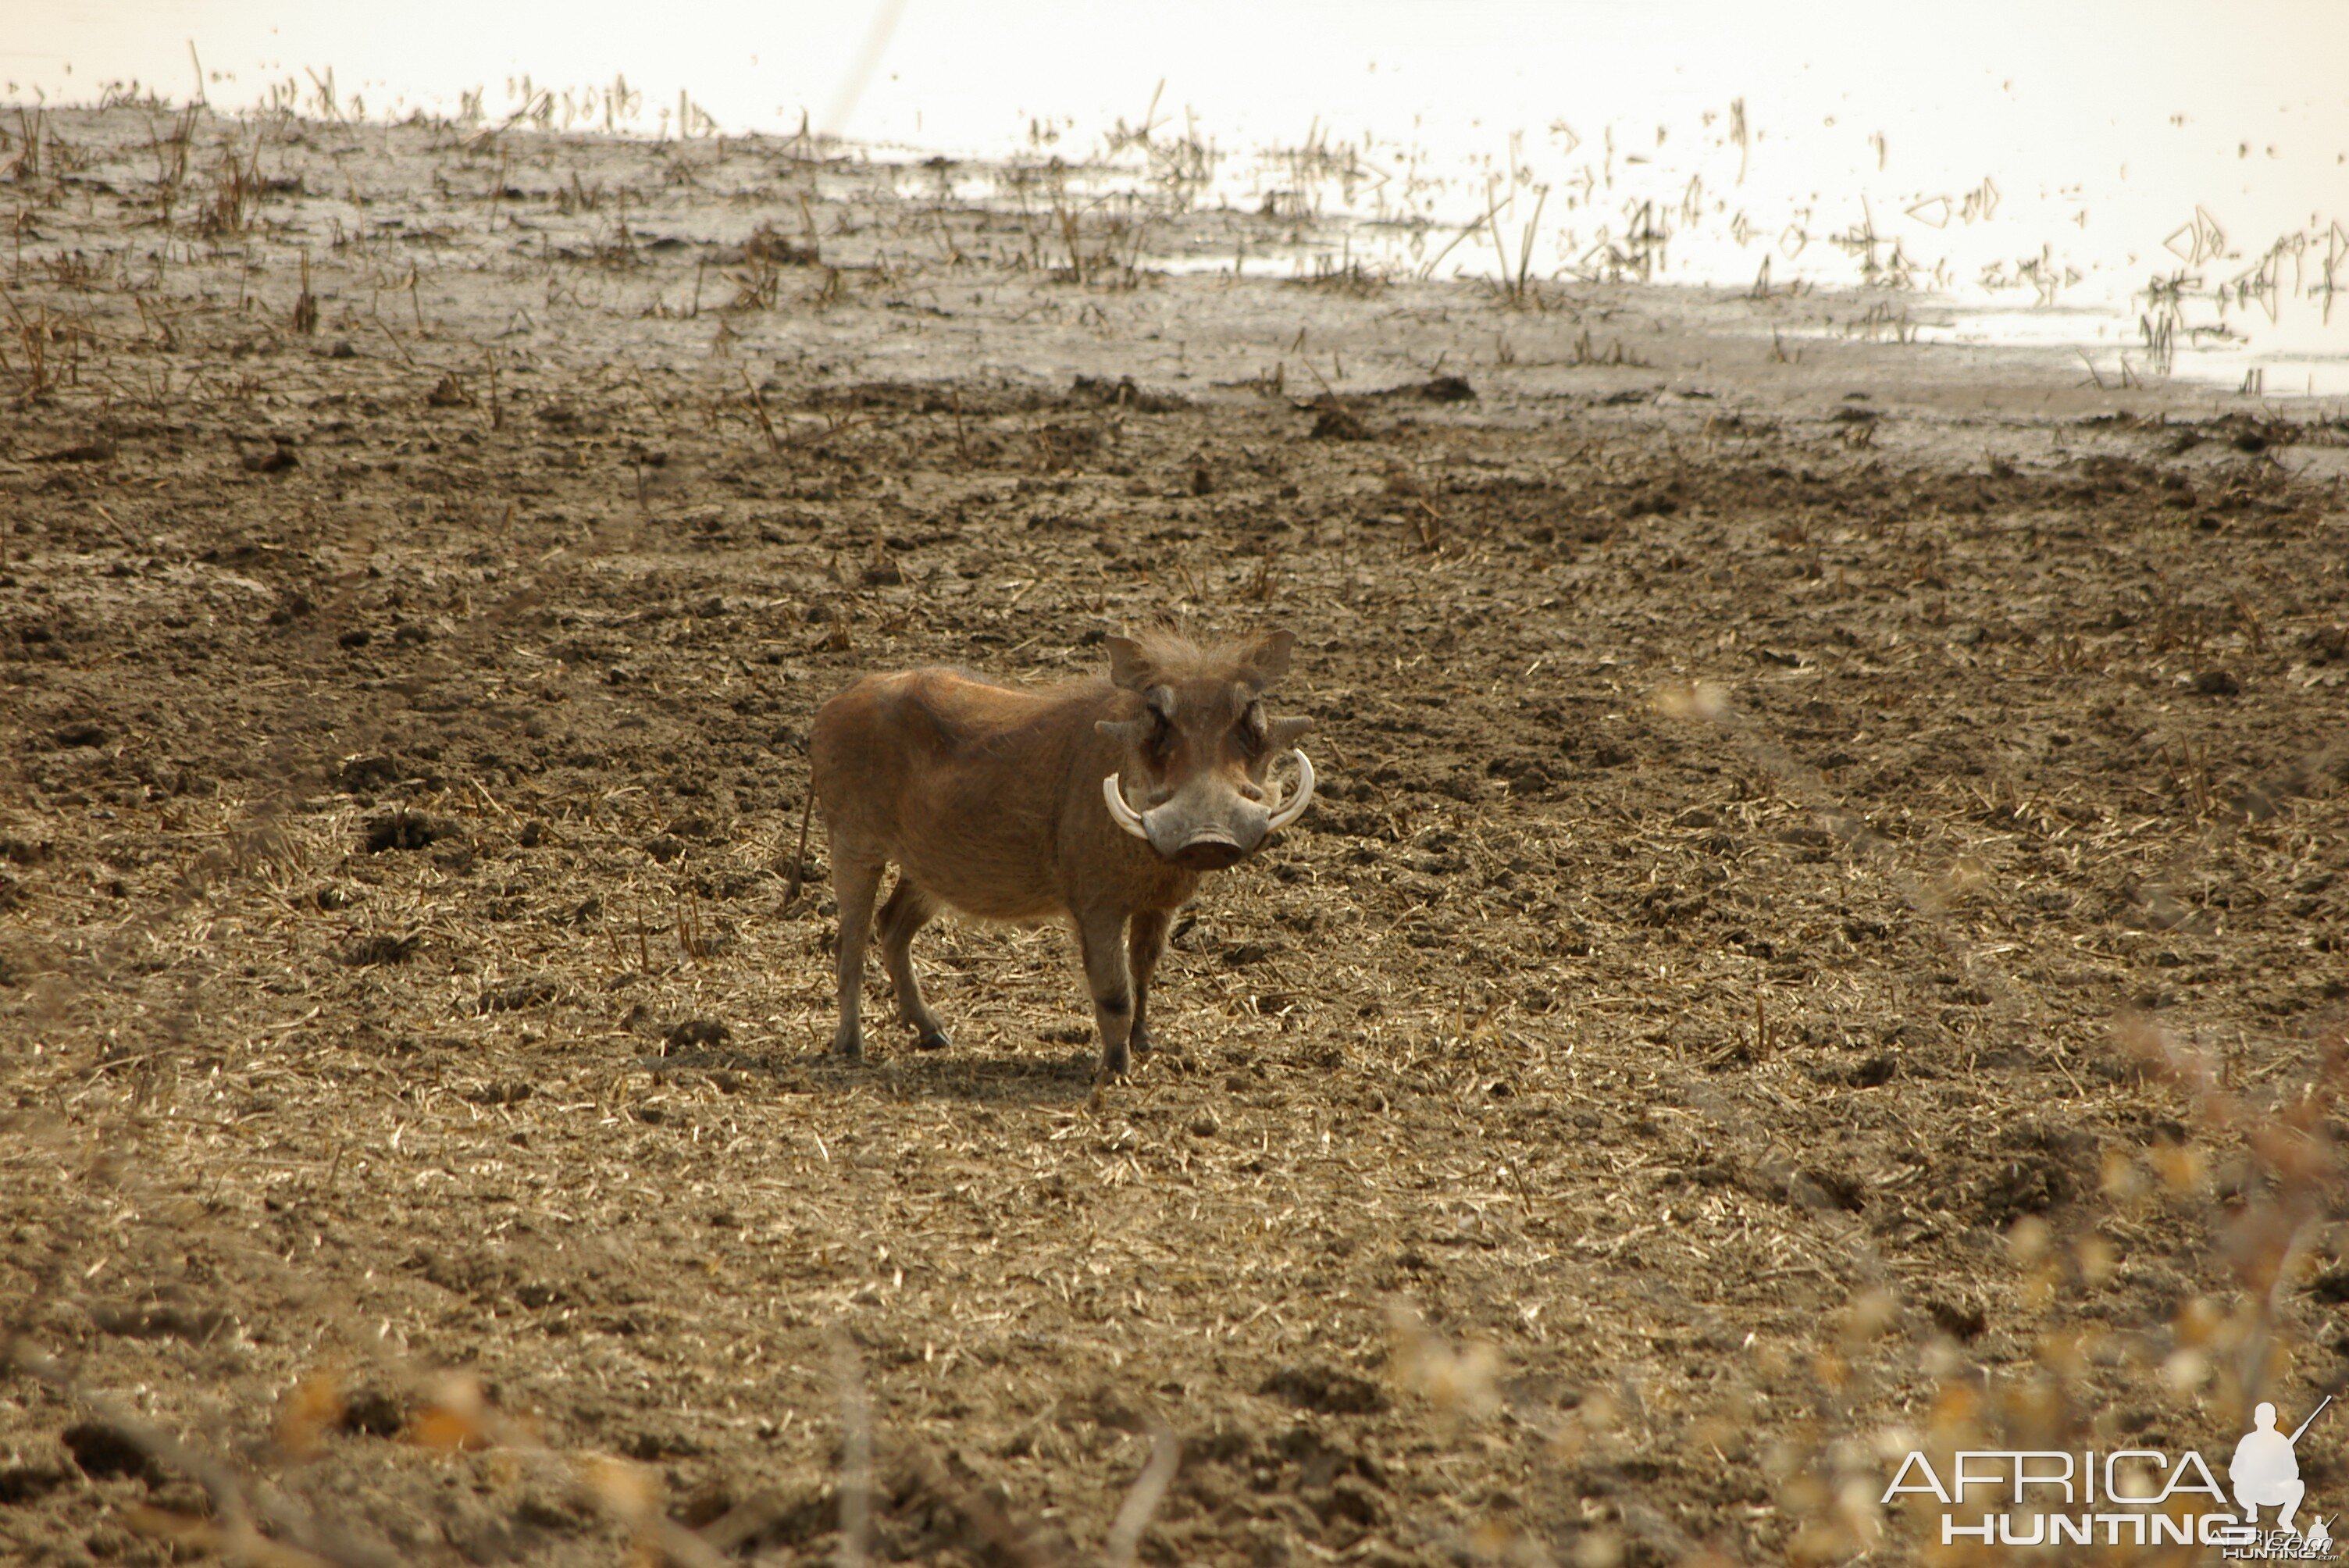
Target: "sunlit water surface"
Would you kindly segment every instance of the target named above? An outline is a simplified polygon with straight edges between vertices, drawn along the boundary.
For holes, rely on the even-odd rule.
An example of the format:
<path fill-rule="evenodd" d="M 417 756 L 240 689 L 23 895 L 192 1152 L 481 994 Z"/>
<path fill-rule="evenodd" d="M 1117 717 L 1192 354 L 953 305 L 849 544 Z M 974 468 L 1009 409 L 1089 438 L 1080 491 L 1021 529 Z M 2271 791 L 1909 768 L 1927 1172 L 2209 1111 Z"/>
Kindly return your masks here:
<path fill-rule="evenodd" d="M 663 4 L 348 5 L 120 0 L 17 7 L 0 28 L 0 98 L 88 102 L 124 84 L 227 109 L 278 108 L 378 118 L 426 114 L 650 135 L 833 132 L 882 159 L 936 154 L 1019 169 L 1062 159 L 1069 190 L 1102 201 L 1130 192 L 1295 217 L 1292 242 L 1266 250 L 1152 257 L 1168 269 L 1293 275 L 1357 266 L 1382 274 L 1637 281 L 1754 289 L 1875 287 L 1892 292 L 1875 325 L 1888 338 L 2060 348 L 2107 384 L 2173 375 L 2271 397 L 2349 397 L 2349 308 L 2333 309 L 2349 273 L 2349 7 L 2325 2 L 2205 7 L 2163 0 L 1859 10 L 1845 5 L 1455 3 L 1248 4 L 1206 0 L 1170 7 L 949 6 L 936 0 L 812 7 L 712 0 Z M 1001 177 L 973 167 L 947 176 L 962 195 L 1004 197 Z"/>

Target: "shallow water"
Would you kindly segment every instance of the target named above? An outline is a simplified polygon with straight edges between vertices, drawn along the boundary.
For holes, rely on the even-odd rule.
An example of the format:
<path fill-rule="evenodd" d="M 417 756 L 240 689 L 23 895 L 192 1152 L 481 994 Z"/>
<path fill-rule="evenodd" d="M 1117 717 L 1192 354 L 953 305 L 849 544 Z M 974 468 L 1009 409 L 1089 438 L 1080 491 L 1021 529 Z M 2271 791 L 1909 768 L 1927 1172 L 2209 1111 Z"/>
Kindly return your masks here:
<path fill-rule="evenodd" d="M 2349 394 L 2349 317 L 2328 307 L 2349 270 L 2349 102 L 2334 77 L 2349 49 L 2349 11 L 2315 4 L 2235 7 L 2222 25 L 2189 5 L 1995 5 L 1857 21 L 1842 7 L 1484 4 L 1432 9 L 1398 0 L 1269 8 L 1219 0 L 1133 22 L 1074 5 L 1030 5 L 1012 16 L 916 5 L 811 9 L 719 0 L 666 6 L 654 30 L 637 8 L 420 5 L 398 10 L 122 0 L 17 17 L 0 44 L 0 87 L 10 99 L 95 100 L 107 84 L 136 80 L 173 98 L 202 88 L 217 108 L 295 105 L 308 112 L 506 116 L 660 135 L 834 130 L 882 150 L 1080 165 L 1068 189 L 1100 200 L 1130 192 L 1295 216 L 1292 245 L 1149 256 L 1174 270 L 1304 275 L 1357 265 L 1379 273 L 1640 281 L 1721 287 L 1892 285 L 1916 294 L 1909 326 L 1920 340 L 2055 345 L 2081 352 L 2084 374 L 2116 382 L 2169 374 L 2275 396 Z"/>

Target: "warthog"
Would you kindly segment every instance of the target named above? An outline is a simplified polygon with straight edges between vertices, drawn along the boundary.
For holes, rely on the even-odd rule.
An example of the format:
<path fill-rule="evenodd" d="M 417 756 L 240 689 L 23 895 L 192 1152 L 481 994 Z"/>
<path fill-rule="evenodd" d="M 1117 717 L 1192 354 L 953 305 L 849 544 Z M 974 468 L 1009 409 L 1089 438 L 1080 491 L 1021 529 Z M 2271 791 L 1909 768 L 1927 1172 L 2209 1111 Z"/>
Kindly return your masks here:
<path fill-rule="evenodd" d="M 1194 894 L 1202 873 L 1232 866 L 1302 814 L 1313 794 L 1313 770 L 1300 749 L 1295 789 L 1284 802 L 1268 779 L 1273 760 L 1312 726 L 1309 717 L 1268 717 L 1260 696 L 1288 668 L 1294 635 L 1281 630 L 1207 652 L 1169 634 L 1109 637 L 1110 676 L 1030 691 L 944 667 L 864 676 L 819 709 L 809 739 L 813 798 L 827 825 L 839 914 L 837 1054 L 861 1058 L 860 994 L 864 951 L 883 870 L 894 862 L 899 879 L 878 916 L 883 956 L 905 1020 L 918 1031 L 917 1049 L 944 1048 L 947 1034 L 925 1000 L 908 953 L 911 940 L 943 905 L 982 918 L 1026 923 L 1064 915 L 1074 922 L 1100 1035 L 1103 1074 L 1127 1073 L 1133 1055 L 1150 1050 L 1146 995 L 1174 911 Z"/>

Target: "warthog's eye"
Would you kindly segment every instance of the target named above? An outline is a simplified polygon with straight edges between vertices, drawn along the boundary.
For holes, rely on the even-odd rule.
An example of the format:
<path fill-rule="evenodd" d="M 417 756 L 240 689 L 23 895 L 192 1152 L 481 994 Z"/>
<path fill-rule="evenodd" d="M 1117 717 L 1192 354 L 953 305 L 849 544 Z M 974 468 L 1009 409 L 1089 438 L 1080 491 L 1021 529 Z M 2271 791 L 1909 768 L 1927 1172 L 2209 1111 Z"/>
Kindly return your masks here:
<path fill-rule="evenodd" d="M 1235 744 L 1243 757 L 1253 758 L 1263 749 L 1265 740 L 1263 714 L 1259 707 L 1252 704 L 1234 728 Z"/>
<path fill-rule="evenodd" d="M 1174 693 L 1164 686 L 1153 687 L 1144 696 L 1144 717 L 1147 727 L 1142 745 L 1143 755 L 1156 765 L 1164 766 L 1171 757 L 1176 742 L 1174 715 L 1175 705 Z"/>

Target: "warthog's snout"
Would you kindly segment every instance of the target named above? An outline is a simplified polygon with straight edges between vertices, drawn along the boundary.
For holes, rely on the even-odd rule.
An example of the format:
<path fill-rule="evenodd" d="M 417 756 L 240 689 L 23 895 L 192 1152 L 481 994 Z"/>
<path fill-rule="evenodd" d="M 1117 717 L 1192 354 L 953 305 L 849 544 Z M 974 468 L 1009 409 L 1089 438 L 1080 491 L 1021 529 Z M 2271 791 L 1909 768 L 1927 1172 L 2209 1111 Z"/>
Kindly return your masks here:
<path fill-rule="evenodd" d="M 1113 820 L 1128 833 L 1145 841 L 1161 856 L 1189 872 L 1225 870 L 1255 852 L 1271 834 L 1297 820 L 1310 802 L 1314 789 L 1313 767 L 1302 749 L 1291 751 L 1299 765 L 1298 782 L 1288 799 L 1263 802 L 1264 789 L 1244 784 L 1237 789 L 1225 778 L 1203 778 L 1160 803 L 1138 813 L 1125 797 L 1121 775 L 1112 774 L 1102 782 L 1103 799 Z"/>
<path fill-rule="evenodd" d="M 1186 870 L 1209 871 L 1226 869 L 1245 857 L 1251 851 L 1227 836 L 1216 832 L 1205 832 L 1195 836 L 1171 857 Z"/>

